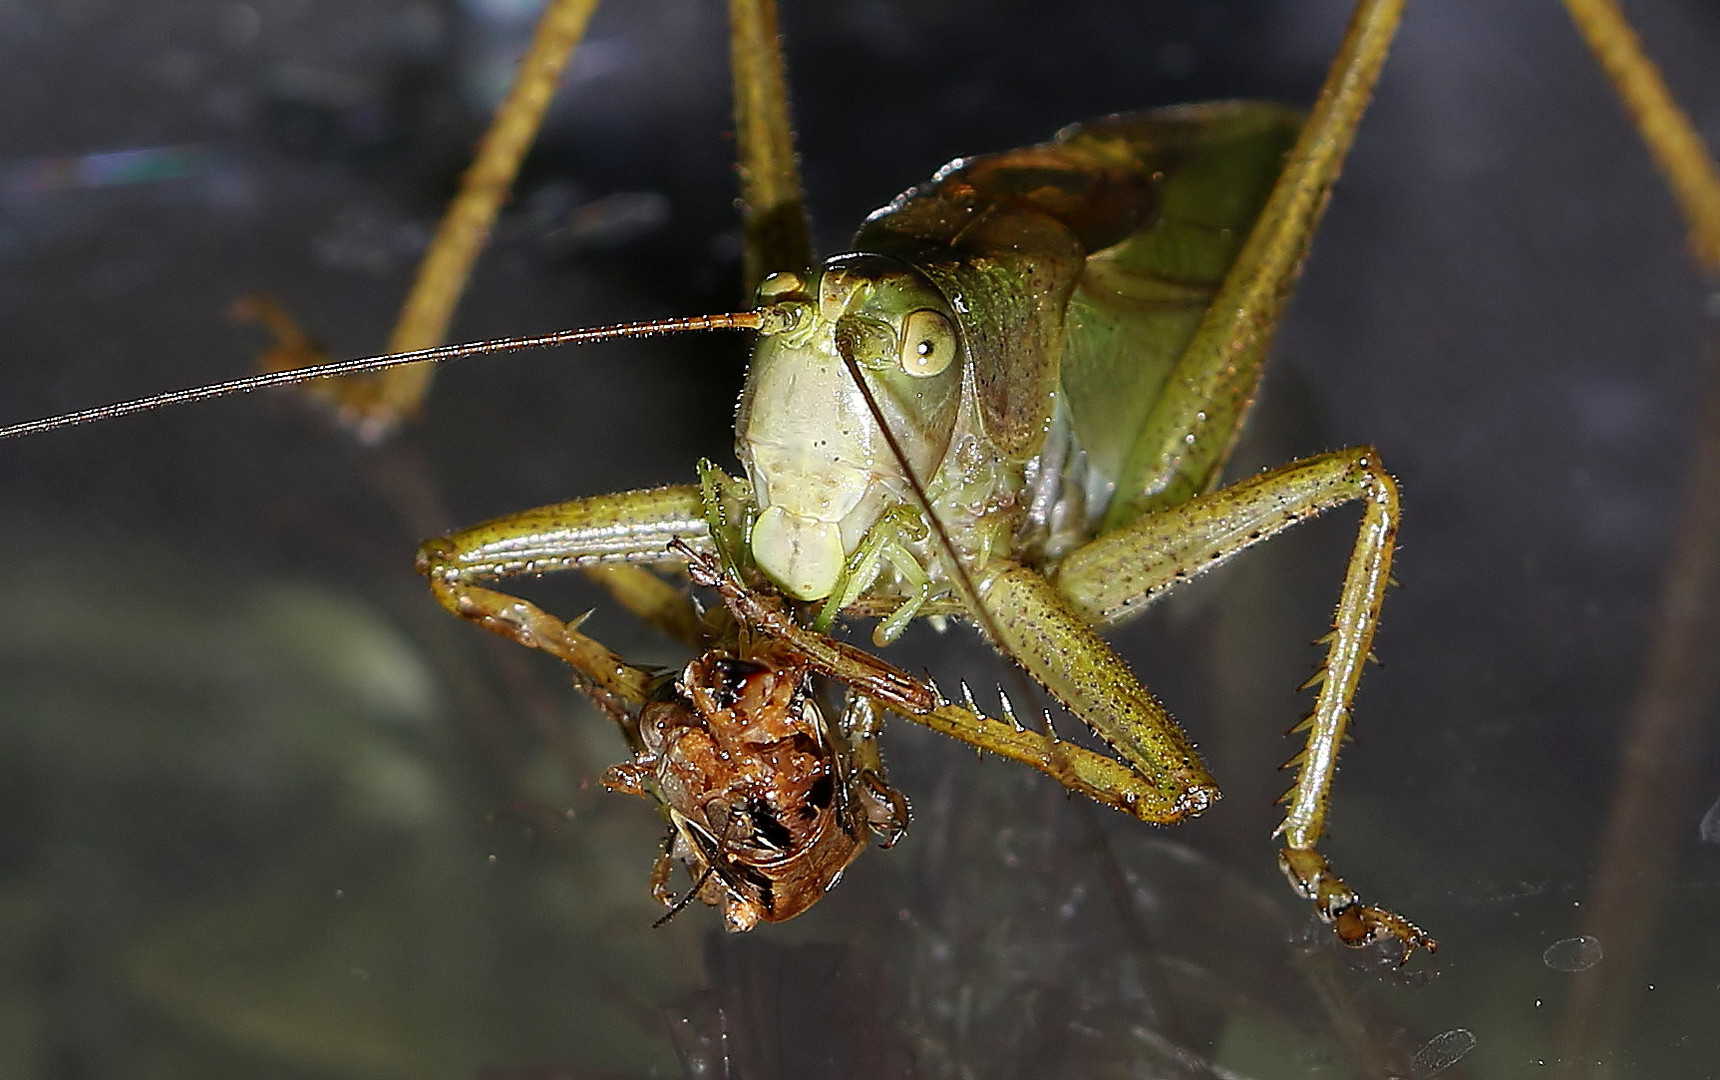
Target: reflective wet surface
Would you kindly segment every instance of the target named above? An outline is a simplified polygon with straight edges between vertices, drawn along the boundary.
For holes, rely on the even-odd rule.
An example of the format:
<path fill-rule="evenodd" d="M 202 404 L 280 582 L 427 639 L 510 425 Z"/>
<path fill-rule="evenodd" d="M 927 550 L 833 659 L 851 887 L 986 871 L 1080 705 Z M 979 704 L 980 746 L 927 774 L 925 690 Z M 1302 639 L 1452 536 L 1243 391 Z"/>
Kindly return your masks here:
<path fill-rule="evenodd" d="M 1702 1077 L 1717 1058 L 1720 763 L 1701 588 L 1718 552 L 1687 548 L 1665 602 L 1674 553 L 1720 494 L 1689 493 L 1704 393 L 1704 298 L 1664 190 L 1556 4 L 1415 3 L 1300 290 L 1235 472 L 1370 441 L 1401 482 L 1407 509 L 1397 576 L 1337 791 L 1328 855 L 1367 898 L 1416 918 L 1441 940 L 1438 963 L 1400 973 L 1338 947 L 1278 879 L 1270 839 L 1283 762 L 1355 524 L 1342 514 L 1266 546 L 1117 635 L 1120 650 L 1188 725 L 1227 792 L 1201 822 L 1159 832 L 1085 806 L 1036 776 L 898 723 L 884 734 L 892 781 L 915 802 L 915 827 L 894 851 L 864 854 L 826 901 L 795 922 L 732 938 L 701 908 L 660 928 L 646 885 L 661 827 L 646 805 L 596 786 L 624 748 L 554 666 L 443 616 L 410 567 L 416 541 L 450 527 L 571 495 L 690 480 L 699 454 L 726 460 L 745 342 L 661 340 L 457 366 L 443 373 L 424 424 L 395 446 L 363 451 L 288 400 L 262 395 L 0 446 L 0 1075 L 59 1077 L 1546 1076 L 1573 1056 L 1583 1076 Z M 523 21 L 508 5 L 289 0 L 229 3 L 0 3 L 0 420 L 22 419 L 242 373 L 262 338 L 224 319 L 233 298 L 260 290 L 284 302 L 342 356 L 377 350 Z M 955 155 L 1039 141 L 1067 121 L 1158 102 L 1254 94 L 1305 104 L 1339 35 L 1344 5 L 939 3 L 792 4 L 784 15 L 814 218 L 827 251 L 869 210 Z M 462 338 L 729 308 L 739 279 L 720 10 L 691 0 L 651 0 L 604 11 L 456 324 Z M 1640 11 L 1643 34 L 1711 142 L 1720 142 L 1720 15 L 1698 0 Z M 970 635 L 916 629 L 890 656 L 904 667 L 1024 695 Z M 590 626 L 629 658 L 678 664 L 675 649 L 606 608 Z M 571 613 L 598 601 L 580 587 L 547 583 L 532 594 Z"/>

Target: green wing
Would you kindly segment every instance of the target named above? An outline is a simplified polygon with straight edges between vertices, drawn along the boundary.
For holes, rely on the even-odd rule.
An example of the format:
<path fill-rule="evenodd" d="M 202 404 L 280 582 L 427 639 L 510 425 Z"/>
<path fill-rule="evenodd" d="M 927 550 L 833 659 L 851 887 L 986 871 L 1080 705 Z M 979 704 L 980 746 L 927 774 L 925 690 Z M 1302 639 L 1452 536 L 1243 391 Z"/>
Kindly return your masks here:
<path fill-rule="evenodd" d="M 1248 235 L 1301 124 L 1300 113 L 1265 103 L 1227 102 L 1119 115 L 1065 130 L 1051 143 L 958 161 L 870 217 L 855 238 L 855 248 L 898 257 L 919 267 L 950 294 L 962 319 L 986 432 L 1001 452 L 1020 459 L 1038 451 L 1059 391 L 1091 463 L 1113 479 L 1171 370 Z"/>
<path fill-rule="evenodd" d="M 1065 133 L 1064 146 L 1096 144 L 1158 168 L 1156 213 L 1128 236 L 1090 254 L 1066 308 L 1061 366 L 1062 391 L 1076 434 L 1094 467 L 1113 481 L 1170 373 L 1245 242 L 1300 127 L 1301 115 L 1276 106 L 1252 103 L 1225 103 L 1115 117 Z"/>

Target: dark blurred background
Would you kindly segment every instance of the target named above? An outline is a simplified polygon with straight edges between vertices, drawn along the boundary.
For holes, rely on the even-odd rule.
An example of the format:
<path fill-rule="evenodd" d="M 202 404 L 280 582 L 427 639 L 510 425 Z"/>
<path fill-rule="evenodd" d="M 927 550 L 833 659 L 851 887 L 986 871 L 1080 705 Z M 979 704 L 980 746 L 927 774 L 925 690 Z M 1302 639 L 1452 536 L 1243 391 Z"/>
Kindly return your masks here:
<path fill-rule="evenodd" d="M 287 397 L 233 400 L 0 446 L 0 1077 L 1547 1076 L 1578 980 L 1626 971 L 1598 1057 L 1616 1077 L 1708 1076 L 1720 982 L 1720 752 L 1712 706 L 1688 710 L 1685 790 L 1667 779 L 1669 874 L 1626 884 L 1642 901 L 1624 923 L 1586 922 L 1611 868 L 1596 861 L 1696 445 L 1709 317 L 1668 194 L 1557 3 L 1414 3 L 1284 331 L 1236 474 L 1335 446 L 1372 442 L 1402 483 L 1407 509 L 1397 576 L 1338 788 L 1328 853 L 1365 896 L 1415 917 L 1442 941 L 1437 978 L 1338 950 L 1273 869 L 1277 773 L 1355 529 L 1345 513 L 1266 546 L 1118 635 L 1123 654 L 1189 725 L 1228 795 L 1203 821 L 1162 833 L 1069 800 L 1050 782 L 898 723 L 885 736 L 893 780 L 915 801 L 916 827 L 898 850 L 864 856 L 828 900 L 794 924 L 725 939 L 712 912 L 690 909 L 661 930 L 645 885 L 660 828 L 651 808 L 596 786 L 622 745 L 548 663 L 442 616 L 410 567 L 415 542 L 441 530 L 562 497 L 691 479 L 698 455 L 727 461 L 744 341 L 668 339 L 458 365 L 441 374 L 425 423 L 388 448 L 364 451 Z M 374 352 L 534 14 L 526 0 L 0 1 L 0 420 L 24 419 L 244 373 L 263 338 L 224 316 L 241 293 L 275 296 L 342 356 Z M 1308 103 L 1346 19 L 1345 4 L 828 0 L 783 12 L 809 194 L 822 247 L 835 251 L 864 214 L 955 155 L 1022 145 L 1105 111 L 1230 95 Z M 731 308 L 741 300 L 722 10 L 710 0 L 635 0 L 602 8 L 455 324 L 459 339 Z M 1720 10 L 1702 0 L 1642 0 L 1631 14 L 1711 145 L 1720 141 Z M 965 635 L 915 630 L 893 659 L 981 691 L 1013 676 Z M 628 657 L 671 665 L 674 649 L 607 609 L 591 625 Z M 541 595 L 572 612 L 596 598 L 552 584 Z"/>

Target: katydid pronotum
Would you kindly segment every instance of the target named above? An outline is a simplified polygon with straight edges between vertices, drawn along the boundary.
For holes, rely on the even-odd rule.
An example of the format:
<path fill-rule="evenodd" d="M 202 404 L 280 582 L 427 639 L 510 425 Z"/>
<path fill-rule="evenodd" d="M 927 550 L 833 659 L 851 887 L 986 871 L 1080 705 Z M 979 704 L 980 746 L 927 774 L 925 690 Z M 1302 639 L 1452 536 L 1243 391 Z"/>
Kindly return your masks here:
<path fill-rule="evenodd" d="M 1205 394 L 1182 408 L 1203 414 L 1196 425 L 1181 427 L 1152 424 L 1154 432 L 1172 444 L 1186 436 L 1198 451 L 1178 482 L 1166 485 L 1160 504 L 1168 508 L 1156 526 L 1179 538 L 1189 539 L 1197 554 L 1230 554 L 1246 545 L 1251 533 L 1265 534 L 1303 512 L 1325 506 L 1328 498 L 1345 499 L 1366 491 L 1376 515 L 1371 525 L 1364 524 L 1364 542 L 1353 565 L 1367 568 L 1367 573 L 1353 570 L 1352 577 L 1373 575 L 1372 583 L 1345 588 L 1351 614 L 1340 617 L 1339 633 L 1331 645 L 1340 658 L 1341 677 L 1328 679 L 1316 712 L 1324 710 L 1325 720 L 1317 731 L 1327 751 L 1335 751 L 1342 716 L 1365 654 L 1390 549 L 1389 522 L 1393 514 L 1390 482 L 1364 454 L 1349 459 L 1334 457 L 1319 463 L 1307 463 L 1300 475 L 1310 489 L 1326 483 L 1335 494 L 1306 495 L 1302 509 L 1284 511 L 1269 480 L 1247 489 L 1262 501 L 1243 511 L 1241 518 L 1227 518 L 1212 512 L 1215 502 L 1190 502 L 1188 498 L 1211 486 L 1228 449 L 1231 434 L 1253 389 L 1251 376 L 1243 376 L 1243 385 Z M 1138 562 L 1143 548 L 1151 548 L 1157 539 L 1152 529 L 1141 526 L 1127 543 L 1117 538 L 1072 554 L 1061 551 L 1032 553 L 1031 559 L 1039 568 L 1057 568 L 1056 582 L 1065 595 L 1084 584 L 1101 583 L 1123 590 L 1122 597 L 1100 596 L 1076 602 L 1082 615 L 1098 616 L 1114 607 L 1154 595 L 1159 587 L 1196 568 L 1173 559 L 1161 564 L 1156 577 L 1151 572 L 1129 584 L 1112 572 L 1114 549 L 1120 546 L 1130 562 Z M 1003 610 L 992 613 L 997 624 L 988 628 L 994 635 L 1019 634 L 1011 619 L 1043 599 L 1037 579 L 989 575 L 983 566 L 966 575 L 974 580 L 964 583 L 962 570 L 943 571 L 942 586 L 955 590 L 954 601 L 932 598 L 924 610 L 948 612 L 963 602 L 972 606 L 972 597 L 963 595 L 966 590 L 977 590 L 987 597 L 999 597 L 995 604 Z M 1199 807 L 1210 795 L 1199 775 L 1171 767 L 1170 773 L 1178 774 L 1169 787 L 1155 792 L 1157 803 L 1135 800 L 1136 812 L 1149 817 L 1174 818 Z M 1320 830 L 1319 805 L 1331 774 L 1314 771 L 1292 816 L 1289 852 L 1310 852 Z M 906 543 L 891 543 L 887 537 L 878 539 L 869 554 L 888 558 L 894 574 L 901 575 L 910 564 L 918 562 L 937 579 L 949 553 L 938 549 L 938 540 L 929 537 Z M 1061 639 L 1009 637 L 1010 651 L 1043 678 L 1055 681 L 1051 652 L 1066 647 Z M 703 531 L 702 512 L 693 514 L 688 497 L 690 489 L 682 489 L 680 502 L 672 504 L 669 512 L 678 527 L 686 525 L 683 535 L 696 542 Z M 1104 726 L 1102 715 L 1111 699 L 1111 690 L 1102 695 L 1107 700 L 1082 708 L 1079 689 L 1065 685 L 1063 696 L 1077 699 L 1076 708 L 1088 719 Z M 855 605 L 871 604 L 871 610 L 878 610 L 877 598 L 889 599 L 901 586 L 888 577 L 867 596 L 854 595 Z M 650 503 L 643 501 L 607 505 L 622 520 L 649 519 Z M 1273 213 L 1269 216 L 1304 242 L 1313 222 Z M 661 546 L 661 536 L 647 536 L 639 542 L 654 545 L 649 552 L 642 547 L 622 553 L 631 558 L 654 558 Z M 1292 258 L 1274 272 L 1278 276 L 1266 292 L 1281 294 L 1283 281 L 1293 274 L 1296 260 Z M 779 581 L 804 598 L 826 588 L 822 583 Z M 531 569 L 549 569 L 556 558 L 571 563 L 590 551 L 559 552 Z M 1099 655 L 1078 626 L 1066 619 L 1070 632 L 1083 642 L 1078 650 L 1085 656 Z M 452 600 L 457 607 L 471 604 L 476 594 L 461 580 L 452 586 L 465 594 Z M 1056 617 L 1065 603 L 1040 604 L 1047 620 Z M 1224 534 L 1241 533 L 1241 539 L 1198 535 L 1203 526 Z M 1193 762 L 1185 747 L 1173 741 L 1168 744 L 1173 758 L 1180 755 Z M 1203 423 L 1223 432 L 1219 438 L 1208 438 L 1196 430 Z M 1352 114 L 1337 121 L 1347 131 L 1360 104 L 1352 102 Z M 1153 706 L 1142 701 L 1139 706 L 1147 716 L 1160 717 Z M 1299 875 L 1305 886 L 1316 872 L 1304 868 Z M 1157 718 L 1148 725 L 1155 732 L 1168 731 Z M 1155 757 L 1150 751 L 1129 755 L 1127 748 L 1124 755 L 1143 759 Z M 1311 202 L 1316 204 L 1323 199 L 1323 188 L 1312 193 Z M 1128 743 L 1128 736 L 1111 730 L 1111 738 Z M 898 492 L 894 496 L 911 504 L 915 496 Z M 1276 517 L 1259 509 L 1263 504 L 1272 504 Z M 863 268 L 854 276 L 864 281 L 872 281 Z M 483 553 L 471 552 L 473 562 L 483 564 Z M 1334 150 L 1329 168 L 1335 170 L 1338 153 Z M 1134 693 L 1119 682 L 1117 693 Z M 1251 318 L 1259 315 L 1259 308 L 1247 308 Z M 854 592 L 864 592 L 867 584 L 863 582 Z M 1283 481 L 1293 473 L 1276 474 Z M 790 290 L 789 300 L 801 299 Z M 1330 753 L 1321 765 L 1330 766 Z M 486 614 L 497 614 L 499 609 L 487 609 Z M 974 735 L 983 746 L 986 737 Z M 1180 793 L 1167 796 L 1164 790 Z M 774 288 L 782 288 L 784 278 Z M 492 533 L 480 538 L 493 539 Z"/>

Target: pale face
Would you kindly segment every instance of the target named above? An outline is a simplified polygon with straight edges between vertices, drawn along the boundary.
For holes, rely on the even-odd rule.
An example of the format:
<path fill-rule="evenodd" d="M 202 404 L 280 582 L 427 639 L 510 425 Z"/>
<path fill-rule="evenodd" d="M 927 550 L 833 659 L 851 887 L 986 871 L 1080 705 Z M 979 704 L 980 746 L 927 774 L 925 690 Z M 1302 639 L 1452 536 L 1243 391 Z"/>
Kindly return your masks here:
<path fill-rule="evenodd" d="M 842 256 L 809 275 L 777 274 L 760 287 L 760 307 L 778 306 L 794 313 L 793 328 L 761 337 L 751 363 L 737 421 L 737 451 L 752 480 L 758 513 L 752 536 L 752 554 L 762 570 L 788 594 L 802 600 L 821 600 L 835 589 L 846 561 L 888 506 L 906 500 L 902 469 L 843 354 L 858 363 L 883 420 L 891 425 L 909 465 L 923 482 L 934 472 L 950 444 L 961 388 L 960 342 L 947 301 L 917 270 L 876 256 Z"/>

